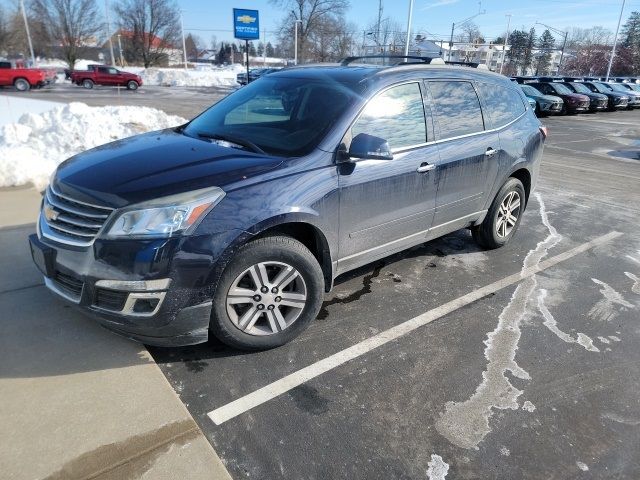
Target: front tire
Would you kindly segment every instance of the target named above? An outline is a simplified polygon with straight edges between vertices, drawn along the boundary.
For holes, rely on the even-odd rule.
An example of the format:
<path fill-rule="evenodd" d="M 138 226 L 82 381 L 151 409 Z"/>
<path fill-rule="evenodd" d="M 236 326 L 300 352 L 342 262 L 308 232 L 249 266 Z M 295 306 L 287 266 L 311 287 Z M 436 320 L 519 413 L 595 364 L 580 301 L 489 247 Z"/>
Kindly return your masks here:
<path fill-rule="evenodd" d="M 514 178 L 509 178 L 502 187 L 496 196 L 485 218 L 481 224 L 472 228 L 472 235 L 475 241 L 482 247 L 488 249 L 493 249 L 501 247 L 508 243 L 515 233 L 520 223 L 525 207 L 526 200 L 524 187 L 518 179 Z"/>
<path fill-rule="evenodd" d="M 86 89 L 93 89 L 94 85 L 94 83 L 93 81 L 89 79 L 86 79 L 82 81 L 82 86 Z"/>
<path fill-rule="evenodd" d="M 127 87 L 128 90 L 132 90 L 133 91 L 137 90 L 139 86 L 137 82 L 132 80 L 128 82 L 126 87 Z"/>
<path fill-rule="evenodd" d="M 322 305 L 324 288 L 323 272 L 315 257 L 301 242 L 287 236 L 270 236 L 252 241 L 241 247 L 224 271 L 214 293 L 210 330 L 222 342 L 232 347 L 247 350 L 263 350 L 283 345 L 299 335 L 317 315 Z"/>

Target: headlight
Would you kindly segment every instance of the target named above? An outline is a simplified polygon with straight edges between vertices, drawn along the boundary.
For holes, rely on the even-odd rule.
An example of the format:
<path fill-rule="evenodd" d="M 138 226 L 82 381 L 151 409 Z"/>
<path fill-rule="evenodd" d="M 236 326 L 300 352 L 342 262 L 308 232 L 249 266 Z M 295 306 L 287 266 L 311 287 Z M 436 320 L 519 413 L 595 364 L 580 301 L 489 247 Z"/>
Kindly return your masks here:
<path fill-rule="evenodd" d="M 111 225 L 107 233 L 107 237 L 125 237 L 156 236 L 167 237 L 177 233 L 190 233 L 196 227 L 199 222 L 215 205 L 221 201 L 225 194 L 223 190 L 217 187 L 212 187 L 181 194 L 165 197 L 131 206 L 119 215 Z"/>

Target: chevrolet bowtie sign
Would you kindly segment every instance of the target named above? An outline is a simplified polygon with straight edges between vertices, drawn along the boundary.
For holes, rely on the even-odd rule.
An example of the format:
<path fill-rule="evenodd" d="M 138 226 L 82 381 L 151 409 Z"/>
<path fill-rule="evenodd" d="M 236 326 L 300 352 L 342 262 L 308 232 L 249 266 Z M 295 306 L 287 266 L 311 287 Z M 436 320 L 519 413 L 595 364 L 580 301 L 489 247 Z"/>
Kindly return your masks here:
<path fill-rule="evenodd" d="M 234 23 L 234 35 L 236 39 L 251 40 L 259 39 L 259 15 L 257 10 L 233 9 Z"/>

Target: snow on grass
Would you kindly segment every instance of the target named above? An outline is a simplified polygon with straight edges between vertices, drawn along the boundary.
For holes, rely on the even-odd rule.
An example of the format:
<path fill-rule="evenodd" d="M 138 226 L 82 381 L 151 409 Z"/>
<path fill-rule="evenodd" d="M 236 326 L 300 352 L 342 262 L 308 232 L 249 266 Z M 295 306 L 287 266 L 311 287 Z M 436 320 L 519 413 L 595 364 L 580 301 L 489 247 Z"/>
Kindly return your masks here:
<path fill-rule="evenodd" d="M 151 68 L 145 69 L 127 68 L 124 70 L 138 74 L 142 77 L 144 85 L 192 87 L 231 86 L 237 86 L 236 75 L 241 72 L 245 71 L 245 67 L 235 64 L 227 67 L 217 68 L 206 70 L 188 70 L 172 68 Z"/>
<path fill-rule="evenodd" d="M 183 118 L 169 115 L 159 110 L 146 107 L 120 106 L 90 107 L 82 103 L 73 103 L 57 107 L 43 113 L 24 113 L 17 122 L 0 126 L 0 187 L 14 186 L 32 183 L 38 188 L 44 187 L 54 169 L 64 160 L 85 150 L 113 141 L 145 132 L 177 126 L 185 122 Z"/>

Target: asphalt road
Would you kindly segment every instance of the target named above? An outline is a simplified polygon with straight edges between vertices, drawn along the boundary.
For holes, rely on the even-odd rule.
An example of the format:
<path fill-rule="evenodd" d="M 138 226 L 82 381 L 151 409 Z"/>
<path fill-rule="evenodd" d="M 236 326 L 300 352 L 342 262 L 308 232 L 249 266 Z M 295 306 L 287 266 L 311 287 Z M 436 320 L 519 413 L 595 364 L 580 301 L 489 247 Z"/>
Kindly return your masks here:
<path fill-rule="evenodd" d="M 236 89 L 236 87 L 178 87 L 144 86 L 136 91 L 129 91 L 125 88 L 95 86 L 91 91 L 64 81 L 42 89 L 25 92 L 18 92 L 11 88 L 0 89 L 2 95 L 20 96 L 28 98 L 67 103 L 73 101 L 82 102 L 92 106 L 124 105 L 152 107 L 164 110 L 167 114 L 179 115 L 188 119 L 192 118 Z"/>
<path fill-rule="evenodd" d="M 154 357 L 235 478 L 360 479 L 425 479 L 441 458 L 449 467 L 448 478 L 535 479 L 609 478 L 630 479 L 640 478 L 640 282 L 640 143 L 640 112 L 618 112 L 544 119 L 550 130 L 539 184 L 515 238 L 505 249 L 484 252 L 476 247 L 467 231 L 461 231 L 345 275 L 327 298 L 320 316 L 300 338 L 282 348 L 260 353 L 239 353 L 216 343 L 180 349 L 150 349 Z M 395 326 L 405 333 L 372 349 L 372 342 Z M 542 270 L 533 276 L 513 277 L 527 267 Z M 356 344 L 365 352 L 354 357 L 348 349 Z"/>

